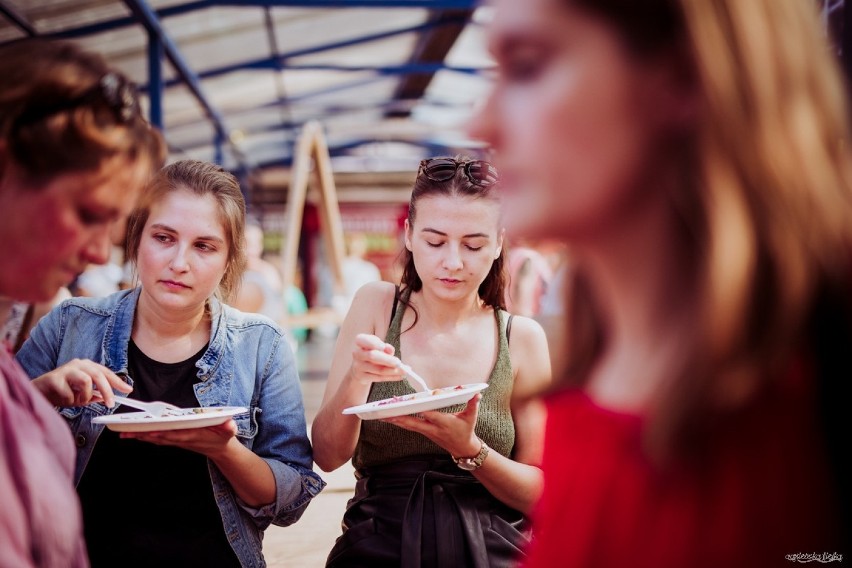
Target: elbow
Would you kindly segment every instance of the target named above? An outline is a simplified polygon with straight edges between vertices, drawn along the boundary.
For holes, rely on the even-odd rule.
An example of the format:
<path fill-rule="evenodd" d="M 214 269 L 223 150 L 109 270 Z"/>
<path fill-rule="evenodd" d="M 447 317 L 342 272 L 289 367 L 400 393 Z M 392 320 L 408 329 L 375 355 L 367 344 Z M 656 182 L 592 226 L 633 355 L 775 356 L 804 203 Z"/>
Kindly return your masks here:
<path fill-rule="evenodd" d="M 318 451 L 314 446 L 314 456 L 313 454 L 314 463 L 324 472 L 329 473 L 337 469 L 346 462 L 348 458 L 329 454 L 328 452 Z"/>

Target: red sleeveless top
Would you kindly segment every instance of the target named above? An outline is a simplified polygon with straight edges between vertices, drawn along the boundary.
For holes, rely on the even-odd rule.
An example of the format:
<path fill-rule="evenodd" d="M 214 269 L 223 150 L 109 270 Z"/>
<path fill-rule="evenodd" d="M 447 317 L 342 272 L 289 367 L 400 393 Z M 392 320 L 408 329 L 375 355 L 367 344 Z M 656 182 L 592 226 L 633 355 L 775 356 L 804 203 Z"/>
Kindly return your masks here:
<path fill-rule="evenodd" d="M 789 566 L 795 564 L 787 555 L 838 552 L 839 525 L 832 504 L 833 488 L 818 427 L 811 378 L 799 370 L 752 403 L 748 409 L 716 427 L 701 454 L 661 470 L 648 460 L 642 449 L 643 418 L 606 410 L 580 391 L 565 391 L 549 398 L 544 461 L 545 491 L 533 515 L 533 538 L 525 568 L 582 567 L 748 567 Z"/>

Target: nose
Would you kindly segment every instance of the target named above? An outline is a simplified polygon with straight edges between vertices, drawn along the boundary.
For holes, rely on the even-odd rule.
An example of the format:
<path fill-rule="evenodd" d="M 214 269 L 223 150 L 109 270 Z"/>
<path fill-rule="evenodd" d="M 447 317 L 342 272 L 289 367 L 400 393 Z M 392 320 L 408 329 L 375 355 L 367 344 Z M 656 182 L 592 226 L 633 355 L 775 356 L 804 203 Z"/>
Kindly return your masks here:
<path fill-rule="evenodd" d="M 106 263 L 110 258 L 110 251 L 111 243 L 108 231 L 99 229 L 88 243 L 83 252 L 84 260 L 88 263 L 101 265 Z"/>
<path fill-rule="evenodd" d="M 183 245 L 174 247 L 174 253 L 169 264 L 169 269 L 179 272 L 184 271 L 188 269 L 187 254 L 187 248 Z"/>
<path fill-rule="evenodd" d="M 450 271 L 460 270 L 463 266 L 463 264 L 458 246 L 446 246 L 446 252 L 443 258 L 443 268 Z"/>

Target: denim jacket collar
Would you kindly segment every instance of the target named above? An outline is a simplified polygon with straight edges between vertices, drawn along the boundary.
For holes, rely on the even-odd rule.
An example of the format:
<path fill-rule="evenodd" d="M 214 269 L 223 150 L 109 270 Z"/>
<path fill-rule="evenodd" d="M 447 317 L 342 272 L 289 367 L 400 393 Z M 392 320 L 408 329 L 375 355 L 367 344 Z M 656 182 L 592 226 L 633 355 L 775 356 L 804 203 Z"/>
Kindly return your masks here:
<path fill-rule="evenodd" d="M 118 374 L 128 375 L 128 347 L 131 337 L 136 308 L 141 292 L 141 287 L 137 287 L 119 300 L 114 311 L 103 340 L 104 364 Z M 211 321 L 211 337 L 207 350 L 195 365 L 199 368 L 198 375 L 203 381 L 207 381 L 214 371 L 221 360 L 226 347 L 227 326 L 225 325 L 226 307 L 215 298 L 209 298 L 209 308 L 212 314 Z"/>

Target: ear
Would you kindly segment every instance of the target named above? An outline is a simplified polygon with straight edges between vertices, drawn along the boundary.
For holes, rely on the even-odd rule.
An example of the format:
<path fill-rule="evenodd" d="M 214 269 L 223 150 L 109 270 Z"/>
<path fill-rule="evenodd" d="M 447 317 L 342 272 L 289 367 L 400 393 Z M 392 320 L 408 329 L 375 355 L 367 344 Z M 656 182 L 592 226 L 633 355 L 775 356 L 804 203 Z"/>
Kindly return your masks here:
<path fill-rule="evenodd" d="M 498 235 L 498 240 L 497 245 L 494 256 L 494 260 L 498 259 L 503 250 L 503 246 L 505 234 L 505 229 L 501 229 Z"/>
<path fill-rule="evenodd" d="M 408 218 L 406 218 L 404 222 L 404 240 L 406 249 L 410 252 L 412 251 L 411 234 L 411 226 Z"/>

